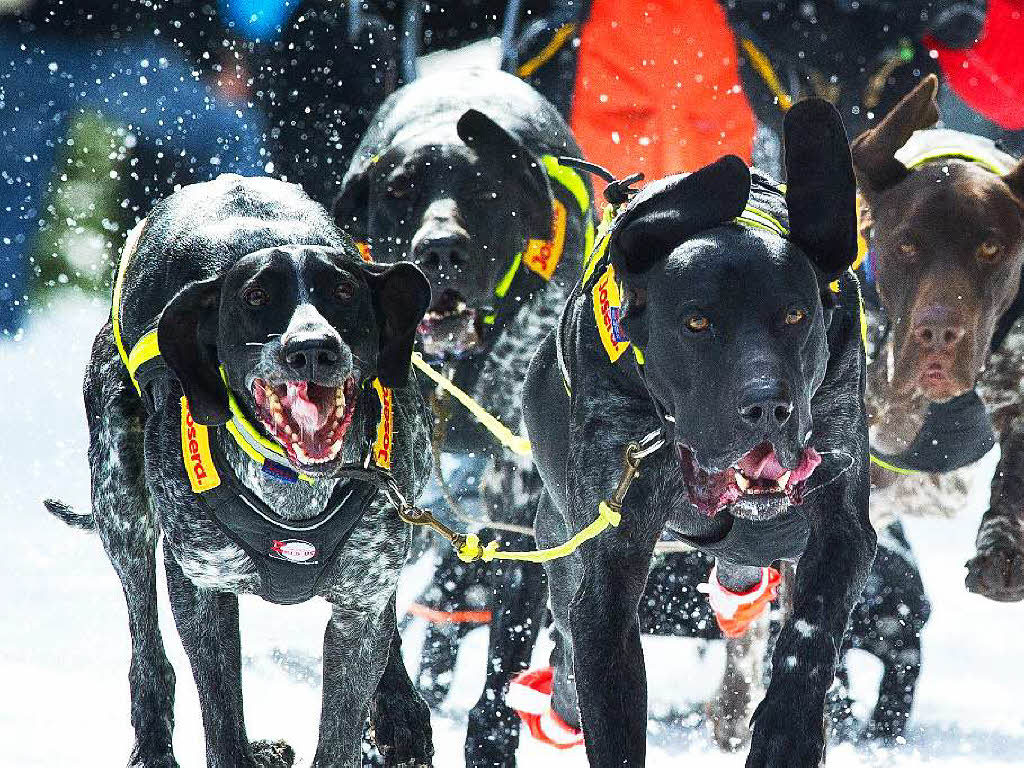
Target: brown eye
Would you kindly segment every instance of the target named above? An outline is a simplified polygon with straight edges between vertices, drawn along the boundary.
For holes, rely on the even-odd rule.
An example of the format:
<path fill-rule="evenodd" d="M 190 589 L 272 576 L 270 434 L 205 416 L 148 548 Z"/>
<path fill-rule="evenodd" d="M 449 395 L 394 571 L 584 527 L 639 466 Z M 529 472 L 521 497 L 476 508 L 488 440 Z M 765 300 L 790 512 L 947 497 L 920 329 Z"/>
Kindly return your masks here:
<path fill-rule="evenodd" d="M 354 284 L 348 281 L 341 281 L 335 289 L 335 297 L 341 300 L 348 300 L 352 298 L 355 292 L 355 288 Z"/>
<path fill-rule="evenodd" d="M 800 308 L 791 308 L 788 312 L 785 318 L 785 322 L 787 325 L 794 326 L 802 323 L 805 319 L 807 314 L 806 311 Z"/>
<path fill-rule="evenodd" d="M 899 248 L 902 255 L 907 258 L 914 258 L 917 254 L 917 247 L 911 243 L 905 242 L 900 244 Z"/>
<path fill-rule="evenodd" d="M 990 263 L 996 261 L 999 257 L 1003 248 L 998 242 L 991 240 L 986 240 L 977 248 L 977 258 L 981 261 Z"/>
<path fill-rule="evenodd" d="M 700 333 L 706 331 L 710 326 L 710 321 L 706 316 L 694 315 L 686 319 L 685 324 L 688 330 L 695 333 Z"/>
<path fill-rule="evenodd" d="M 269 296 L 262 288 L 256 287 L 252 287 L 245 291 L 243 297 L 247 304 L 253 307 L 261 307 L 266 305 L 269 301 Z"/>

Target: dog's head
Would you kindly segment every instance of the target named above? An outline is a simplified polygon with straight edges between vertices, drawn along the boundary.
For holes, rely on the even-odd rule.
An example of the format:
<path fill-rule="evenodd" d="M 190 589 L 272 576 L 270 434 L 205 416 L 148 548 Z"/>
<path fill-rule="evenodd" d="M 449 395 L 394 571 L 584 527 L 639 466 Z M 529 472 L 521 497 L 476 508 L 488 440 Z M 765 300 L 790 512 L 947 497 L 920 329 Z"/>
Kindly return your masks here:
<path fill-rule="evenodd" d="M 186 286 L 165 308 L 159 320 L 158 337 L 161 354 L 182 385 L 195 421 L 208 425 L 223 424 L 231 418 L 221 366 L 232 395 L 252 420 L 283 448 L 293 467 L 306 473 L 328 474 L 343 461 L 359 461 L 368 409 L 363 384 L 377 377 L 385 387 L 402 387 L 407 380 L 414 333 L 430 301 L 429 285 L 419 269 L 406 262 L 387 267 L 363 263 L 352 243 L 342 247 L 291 245 L 264 248 L 240 258 L 225 274 Z"/>
<path fill-rule="evenodd" d="M 726 507 L 737 516 L 766 520 L 802 498 L 803 489 L 821 459 L 809 445 L 812 428 L 811 400 L 823 380 L 829 358 L 826 333 L 835 301 L 828 285 L 853 263 L 856 254 L 854 184 L 848 146 L 840 117 L 826 101 L 799 102 L 787 115 L 785 126 L 787 182 L 785 197 L 761 175 L 753 178 L 743 161 L 731 155 L 690 175 L 672 177 L 647 186 L 615 223 L 609 246 L 613 265 L 624 292 L 621 326 L 627 338 L 644 352 L 647 383 L 652 395 L 673 422 L 676 448 L 692 503 L 710 515 Z M 785 237 L 768 228 L 746 226 L 734 221 L 748 204 L 767 213 L 790 233 Z"/>
<path fill-rule="evenodd" d="M 895 156 L 917 130 L 930 128 L 939 117 L 935 100 L 937 80 L 930 75 L 907 96 L 874 128 L 860 135 L 853 143 L 854 164 L 864 203 L 860 228 L 869 239 L 878 294 L 892 327 L 892 383 L 895 393 L 940 402 L 971 390 L 983 366 L 998 320 L 1017 294 L 1024 257 L 1024 163 L 1002 176 L 970 160 L 940 159 L 909 169 Z"/>
<path fill-rule="evenodd" d="M 408 259 L 420 266 L 428 277 L 435 298 L 419 330 L 425 354 L 435 357 L 460 357 L 473 352 L 482 338 L 484 316 L 493 311 L 494 289 L 528 239 L 549 239 L 552 225 L 552 195 L 542 162 L 511 134 L 480 111 L 468 110 L 456 121 L 442 119 L 409 128 L 376 158 L 354 164 L 333 207 L 336 223 L 371 244 L 374 259 L 386 262 Z"/>

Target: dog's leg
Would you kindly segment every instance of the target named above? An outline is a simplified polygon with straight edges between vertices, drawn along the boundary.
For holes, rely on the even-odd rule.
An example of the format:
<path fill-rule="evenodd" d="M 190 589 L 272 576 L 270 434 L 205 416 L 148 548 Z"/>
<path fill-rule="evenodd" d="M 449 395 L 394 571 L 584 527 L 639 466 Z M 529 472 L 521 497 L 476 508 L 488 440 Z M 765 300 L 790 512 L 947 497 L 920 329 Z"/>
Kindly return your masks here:
<path fill-rule="evenodd" d="M 465 750 L 466 768 L 514 768 L 521 724 L 518 714 L 504 702 L 507 687 L 513 675 L 528 668 L 538 633 L 544 618 L 546 593 L 544 569 L 536 564 L 506 562 L 494 573 L 496 589 L 493 600 L 485 684 L 481 696 L 469 714 Z"/>
<path fill-rule="evenodd" d="M 185 575 L 167 547 L 164 556 L 169 596 L 177 627 L 190 662 L 199 695 L 204 727 L 208 768 L 286 768 L 294 762 L 294 752 L 283 743 L 250 745 L 245 731 L 242 702 L 238 600 L 236 595 L 197 588 Z"/>
<path fill-rule="evenodd" d="M 574 556 L 545 564 L 556 629 L 556 646 L 552 656 L 554 668 L 552 705 L 557 715 L 570 726 L 582 728 L 588 760 L 593 768 L 643 767 L 646 753 L 647 687 L 637 610 L 645 585 L 654 546 L 664 524 L 664 517 L 651 515 L 648 510 L 625 508 L 620 526 L 606 531 L 586 545 Z M 544 548 L 565 540 L 570 534 L 559 526 L 543 524 L 538 514 L 538 545 Z M 583 495 L 584 501 L 576 515 L 576 531 L 592 520 L 600 498 L 597 493 Z M 633 498 L 645 498 L 642 490 Z"/>
<path fill-rule="evenodd" d="M 171 768 L 177 766 L 172 750 L 173 709 L 175 676 L 164 650 L 158 621 L 156 579 L 156 546 L 159 533 L 150 505 L 144 474 L 143 431 L 143 408 L 124 371 L 111 337 L 109 323 L 98 335 L 84 390 L 90 437 L 90 458 L 93 518 L 108 556 L 120 579 L 126 599 L 132 643 L 132 655 L 129 677 L 131 696 L 131 717 L 136 739 L 129 764 L 134 768 Z"/>
<path fill-rule="evenodd" d="M 854 464 L 829 484 L 819 488 L 804 504 L 810 523 L 810 537 L 796 573 L 792 615 L 780 631 L 773 656 L 771 681 L 765 697 L 755 711 L 751 746 L 746 768 L 817 768 L 824 758 L 824 700 L 835 674 L 839 651 L 853 605 L 859 600 L 875 551 L 875 534 L 868 518 L 868 473 L 865 458 L 854 453 Z M 850 430 L 827 430 L 834 435 L 850 434 Z M 824 472 L 836 472 L 831 466 Z"/>
<path fill-rule="evenodd" d="M 319 742 L 312 768 L 357 768 L 361 763 L 361 748 L 364 725 L 369 714 L 370 701 L 380 682 L 387 664 L 397 626 L 392 585 L 391 595 L 384 607 L 375 614 L 367 611 L 366 603 L 349 604 L 340 596 L 331 596 L 332 614 L 325 633 L 323 663 L 323 690 Z M 398 679 L 397 673 L 389 684 Z"/>
<path fill-rule="evenodd" d="M 851 619 L 849 646 L 867 651 L 882 661 L 884 668 L 877 702 L 866 732 L 867 737 L 892 742 L 904 734 L 914 698 L 914 694 L 921 667 L 921 648 L 920 635 L 930 614 L 930 607 L 916 562 L 900 524 L 895 522 L 881 531 L 876 557 L 861 601 L 854 610 Z"/>
<path fill-rule="evenodd" d="M 1024 416 L 1018 416 L 1010 421 L 1001 438 L 1001 457 L 992 482 L 990 509 L 984 515 L 976 539 L 977 554 L 967 563 L 968 572 L 966 583 L 968 589 L 996 601 L 1009 602 L 1024 600 Z"/>
<path fill-rule="evenodd" d="M 746 745 L 750 739 L 749 721 L 755 705 L 763 697 L 764 689 L 762 680 L 768 639 L 770 618 L 767 609 L 761 616 L 753 621 L 743 635 L 733 638 L 725 638 L 726 660 L 722 681 L 714 698 L 708 703 L 707 714 L 715 741 L 722 750 L 735 751 Z M 756 586 L 761 581 L 761 568 L 740 566 L 719 560 L 717 570 L 719 582 L 732 592 L 743 593 Z"/>
<path fill-rule="evenodd" d="M 386 766 L 402 765 L 415 766 L 430 765 L 433 752 L 432 731 L 430 721 L 430 710 L 413 685 L 405 665 L 401 649 L 401 633 L 396 629 L 393 633 L 389 650 L 387 664 L 370 704 L 370 718 L 374 741 L 383 758 Z M 388 611 L 395 614 L 394 597 Z"/>

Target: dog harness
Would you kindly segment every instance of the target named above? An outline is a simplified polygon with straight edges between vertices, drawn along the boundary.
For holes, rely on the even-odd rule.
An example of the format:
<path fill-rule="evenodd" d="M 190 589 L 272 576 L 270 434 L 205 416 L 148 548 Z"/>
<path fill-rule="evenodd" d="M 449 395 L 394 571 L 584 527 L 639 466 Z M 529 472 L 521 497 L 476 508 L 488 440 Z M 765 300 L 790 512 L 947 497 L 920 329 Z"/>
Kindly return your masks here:
<path fill-rule="evenodd" d="M 918 472 L 943 473 L 960 469 L 981 459 L 996 443 L 988 411 L 978 392 L 974 389 L 944 403 L 931 403 L 920 430 L 908 449 L 898 454 L 887 454 L 872 448 L 871 461 L 876 465 L 899 474 L 913 474 Z M 975 163 L 998 175 L 1007 174 L 1017 162 L 988 139 L 952 130 L 934 129 L 915 132 L 910 140 L 895 155 L 909 169 L 915 169 L 929 162 L 954 159 Z M 1024 286 L 998 321 L 990 349 L 997 350 L 1024 311 Z M 884 314 L 875 289 L 875 255 L 867 241 L 867 257 L 863 263 L 862 273 L 872 308 Z M 889 335 L 887 322 L 882 341 Z"/>
<path fill-rule="evenodd" d="M 260 577 L 260 597 L 277 604 L 296 604 L 315 596 L 322 578 L 381 489 L 376 470 L 390 471 L 394 411 L 391 390 L 375 379 L 363 382 L 360 388 L 379 404 L 377 419 L 367 419 L 368 450 L 362 466 L 343 469 L 350 476 L 338 481 L 324 511 L 311 519 L 293 521 L 280 517 L 261 499 L 239 481 L 224 452 L 225 432 L 270 478 L 283 483 L 315 483 L 316 479 L 294 470 L 288 463 L 283 449 L 250 422 L 228 386 L 225 371 L 221 368 L 232 418 L 219 430 L 194 422 L 186 396 L 180 397 L 181 460 L 192 490 L 200 504 L 220 530 L 250 557 Z M 145 219 L 130 232 L 122 253 L 112 299 L 112 333 L 121 358 L 140 397 L 147 398 L 150 384 L 173 377 L 160 355 L 156 328 L 144 333 L 130 351 L 125 348 L 121 334 L 121 295 L 127 269 L 145 226 Z"/>

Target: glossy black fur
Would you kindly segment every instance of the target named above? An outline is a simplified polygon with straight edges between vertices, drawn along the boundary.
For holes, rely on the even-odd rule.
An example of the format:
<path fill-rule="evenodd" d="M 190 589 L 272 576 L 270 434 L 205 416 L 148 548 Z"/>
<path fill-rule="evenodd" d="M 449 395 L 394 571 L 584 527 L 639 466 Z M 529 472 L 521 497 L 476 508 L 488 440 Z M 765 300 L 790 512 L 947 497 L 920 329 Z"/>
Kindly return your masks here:
<path fill-rule="evenodd" d="M 582 267 L 586 228 L 590 215 L 565 188 L 549 180 L 541 163 L 542 155 L 581 156 L 567 124 L 551 104 L 519 79 L 498 71 L 472 69 L 421 78 L 393 94 L 380 108 L 354 157 L 333 210 L 338 224 L 370 244 L 374 258 L 385 263 L 406 258 L 419 264 L 429 278 L 435 301 L 447 290 L 457 290 L 474 310 L 494 306 L 494 288 L 528 240 L 550 237 L 553 197 L 566 207 L 565 249 L 549 283 L 523 298 L 500 329 L 485 330 L 483 345 L 466 359 L 447 362 L 476 401 L 514 431 L 522 433 L 521 390 L 531 356 L 557 321 L 558 313 Z M 528 462 L 505 452 L 462 407 L 447 400 L 439 409 L 451 409 L 438 440 L 443 451 L 456 454 L 475 452 L 491 457 L 482 503 L 493 520 L 531 526 L 541 482 Z M 465 600 L 464 588 L 528 584 L 532 593 L 541 593 L 543 574 L 539 566 L 515 563 L 463 564 L 445 547 L 439 574 L 444 582 L 457 572 L 458 594 L 424 594 L 418 600 L 442 611 Z M 457 655 L 457 632 L 431 624 L 426 644 L 424 691 L 430 701 L 440 702 L 448 687 L 429 673 Z M 478 706 L 489 712 L 500 699 L 509 675 L 527 664 L 520 654 L 503 665 L 488 665 L 488 678 Z M 489 722 L 478 738 L 489 743 L 519 730 L 515 715 L 506 710 L 501 723 Z M 532 536 L 486 531 L 484 539 L 500 537 L 506 550 L 532 547 Z M 471 733 L 481 720 L 472 715 Z M 448 248 L 442 254 L 431 243 Z"/>
<path fill-rule="evenodd" d="M 750 176 L 739 160 L 727 158 L 686 178 L 674 177 L 647 187 L 618 222 L 609 249 L 625 294 L 623 326 L 629 339 L 645 351 L 648 390 L 629 357 L 612 365 L 598 337 L 588 291 L 566 306 L 563 336 L 572 394 L 568 405 L 552 335 L 533 358 L 524 393 L 524 408 L 535 459 L 546 487 L 535 522 L 538 546 L 558 544 L 590 523 L 621 472 L 625 444 L 660 426 L 652 395 L 675 419 L 671 442 L 692 445 L 708 466 L 727 466 L 768 435 L 779 454 L 791 459 L 809 437 L 789 427 L 762 433 L 740 423 L 736 405 L 754 381 L 787 382 L 801 429 L 814 429 L 808 440 L 824 457 L 802 507 L 770 510 L 773 525 L 802 527 L 807 540 L 767 533 L 739 559 L 726 547 L 713 547 L 748 510 L 731 507 L 710 518 L 690 504 L 673 443 L 648 459 L 625 499 L 622 521 L 571 556 L 545 565 L 556 630 L 554 707 L 565 722 L 582 727 L 591 766 L 643 766 L 646 741 L 646 681 L 637 615 L 654 545 L 666 527 L 716 553 L 721 568 L 742 574 L 744 567 L 799 556 L 793 613 L 776 642 L 773 676 L 765 698 L 756 711 L 747 768 L 817 767 L 824 750 L 823 707 L 851 611 L 862 590 L 874 554 L 875 535 L 868 519 L 867 435 L 863 409 L 864 371 L 855 282 L 842 276 L 836 309 L 827 286 L 851 264 L 855 256 L 854 183 L 846 139 L 837 113 L 822 101 L 809 101 L 795 107 L 786 119 L 789 240 L 731 224 L 747 199 Z M 807 308 L 807 326 L 796 339 L 771 324 L 785 302 L 798 302 Z M 685 338 L 683 311 L 695 307 L 711 318 L 719 333 L 699 340 Z M 766 378 L 746 366 L 760 358 Z M 480 745 L 467 744 L 467 757 Z"/>
<path fill-rule="evenodd" d="M 191 662 L 201 702 L 209 767 L 289 766 L 295 754 L 284 742 L 249 742 L 243 720 L 237 594 L 260 592 L 260 578 L 249 556 L 221 531 L 190 487 L 182 461 L 180 399 L 186 391 L 196 419 L 217 431 L 228 417 L 225 392 L 215 366 L 224 364 L 230 387 L 254 424 L 251 377 L 294 379 L 281 340 L 300 317 L 303 333 L 338 343 L 331 364 L 305 378 L 327 384 L 353 374 L 362 379 L 376 376 L 393 388 L 395 405 L 392 471 L 404 494 L 414 499 L 429 472 L 428 418 L 415 380 L 408 372 L 412 336 L 430 296 L 425 279 L 411 264 L 388 268 L 363 264 L 351 240 L 337 230 L 326 213 L 296 187 L 271 180 L 223 176 L 214 182 L 186 187 L 157 205 L 148 218 L 125 281 L 121 329 L 129 350 L 144 330 L 158 323 L 160 348 L 170 371 L 150 381 L 142 401 L 133 388 L 107 322 L 97 336 L 84 387 L 89 428 L 94 522 L 126 594 L 133 649 L 130 676 L 135 744 L 130 765 L 149 768 L 176 766 L 171 747 L 174 675 L 165 655 L 157 623 L 156 543 L 163 536 L 168 590 L 178 629 Z M 392 761 L 431 762 L 429 714 L 404 672 L 395 625 L 394 593 L 410 535 L 392 507 L 379 498 L 368 508 L 320 582 L 318 593 L 334 608 L 324 639 L 323 707 L 315 766 L 358 766 L 363 725 L 372 704 L 384 750 Z M 230 438 L 224 439 L 227 463 L 218 470 L 231 473 L 282 517 L 297 521 L 320 513 L 340 477 L 337 462 L 322 465 L 316 483 L 284 484 L 263 474 Z M 361 394 L 338 461 L 361 462 L 367 451 L 367 427 L 377 419 L 371 392 Z M 243 298 L 256 285 L 270 296 L 266 306 L 252 307 Z M 347 298 L 335 291 L 342 283 L 352 289 Z M 372 701 L 379 680 L 381 697 Z"/>

